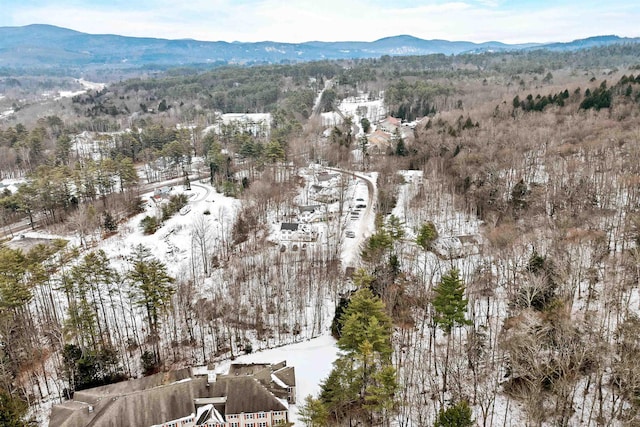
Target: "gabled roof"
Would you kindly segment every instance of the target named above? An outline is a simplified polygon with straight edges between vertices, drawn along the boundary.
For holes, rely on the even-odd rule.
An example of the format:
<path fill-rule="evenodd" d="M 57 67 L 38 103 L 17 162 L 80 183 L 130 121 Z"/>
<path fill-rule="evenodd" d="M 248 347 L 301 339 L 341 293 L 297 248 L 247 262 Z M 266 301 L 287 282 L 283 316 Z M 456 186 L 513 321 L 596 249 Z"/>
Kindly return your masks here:
<path fill-rule="evenodd" d="M 227 401 L 225 407 L 225 415 L 233 414 L 278 411 L 286 411 L 287 407 L 278 399 L 254 378 L 250 376 L 219 376 L 215 382 L 210 385 L 210 397 L 227 397 Z"/>
<path fill-rule="evenodd" d="M 401 125 L 401 119 L 392 117 L 393 116 L 388 116 L 380 123 L 385 123 L 390 125 L 399 126 Z"/>
<path fill-rule="evenodd" d="M 295 401 L 295 392 L 289 389 L 295 386 L 295 368 L 286 366 L 286 361 L 282 361 L 278 363 L 251 363 L 245 364 L 239 363 L 235 363 L 230 366 L 227 376 L 231 377 L 246 376 L 251 376 L 255 378 L 272 393 L 277 397 L 282 398 L 284 394 L 291 402 Z"/>
<path fill-rule="evenodd" d="M 370 144 L 379 148 L 382 147 L 386 147 L 390 145 L 390 136 L 382 130 L 378 129 L 373 133 L 368 136 L 368 141 Z"/>
<path fill-rule="evenodd" d="M 253 375 L 261 370 L 266 369 L 271 367 L 271 365 L 266 363 L 232 363 L 229 369 L 228 374 L 229 376 L 236 375 L 234 376 L 243 375 Z"/>
<path fill-rule="evenodd" d="M 74 393 L 74 400 L 53 406 L 49 422 L 50 427 L 92 426 L 97 427 L 122 426 L 149 426 L 163 423 L 166 419 L 178 419 L 193 412 L 193 398 L 207 394 L 207 377 L 191 378 L 189 369 L 179 371 L 164 372 L 155 375 L 80 391 Z"/>
<path fill-rule="evenodd" d="M 296 385 L 295 378 L 295 371 L 294 367 L 283 367 L 273 373 L 275 376 L 288 386 L 291 387 Z"/>

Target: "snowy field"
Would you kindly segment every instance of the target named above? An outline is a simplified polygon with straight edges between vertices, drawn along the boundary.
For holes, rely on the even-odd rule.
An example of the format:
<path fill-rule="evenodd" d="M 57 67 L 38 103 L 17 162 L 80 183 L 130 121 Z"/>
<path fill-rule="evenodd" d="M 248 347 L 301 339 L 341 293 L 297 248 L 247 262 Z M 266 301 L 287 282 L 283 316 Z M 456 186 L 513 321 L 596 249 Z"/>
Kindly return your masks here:
<path fill-rule="evenodd" d="M 90 250 L 104 250 L 110 260 L 111 266 L 121 273 L 125 273 L 129 267 L 129 257 L 139 244 L 148 248 L 153 256 L 165 264 L 170 275 L 179 278 L 189 277 L 200 266 L 202 261 L 194 237 L 198 230 L 205 230 L 211 253 L 223 253 L 232 246 L 231 231 L 241 205 L 241 200 L 221 195 L 209 183 L 192 182 L 190 191 L 180 185 L 174 185 L 164 197 L 182 193 L 188 195 L 188 208 L 170 218 L 152 235 L 145 235 L 139 225 L 144 216 L 160 216 L 163 202 L 162 198 L 154 198 L 152 193 L 142 194 L 145 211 L 120 224 L 118 234 L 104 240 L 99 240 Z M 286 360 L 288 365 L 296 367 L 297 397 L 300 404 L 308 394 L 317 394 L 321 380 L 328 375 L 337 351 L 334 339 L 327 335 L 335 303 L 330 298 L 323 298 L 321 328 L 310 335 L 321 334 L 318 338 L 269 350 L 259 351 L 262 346 L 278 344 L 270 341 L 261 343 L 250 331 L 248 337 L 253 343 L 254 353 L 238 357 L 237 361 L 274 361 Z M 27 237 L 45 239 L 62 238 L 70 241 L 70 245 L 79 246 L 81 240 L 76 236 L 56 236 L 39 232 L 25 233 Z M 196 293 L 204 295 L 216 287 L 220 276 L 216 270 L 212 277 L 205 278 Z M 350 191 L 354 194 L 366 194 L 366 185 L 361 184 Z M 48 425 L 48 415 L 43 413 L 38 417 L 42 426 Z M 138 329 L 144 325 L 143 318 L 137 318 L 133 321 Z M 50 400 L 41 407 L 41 411 L 48 411 L 51 404 L 56 402 Z M 294 405 L 291 412 L 292 419 L 296 420 L 297 410 Z M 67 310 L 62 299 L 60 311 Z M 304 330 L 300 338 L 311 336 Z M 318 309 L 310 305 L 305 309 L 311 311 Z M 223 362 L 220 366 L 227 365 L 231 362 Z"/>
<path fill-rule="evenodd" d="M 343 99 L 340 103 L 338 108 L 345 115 L 357 116 L 360 118 L 367 118 L 372 123 L 382 120 L 386 115 L 386 110 L 383 99 L 383 94 L 381 93 L 378 99 L 370 99 L 368 95 L 363 94 L 357 97 L 351 97 Z"/>
<path fill-rule="evenodd" d="M 270 129 L 272 118 L 270 113 L 226 113 L 222 114 L 218 114 L 216 118 L 216 123 L 205 128 L 202 133 L 204 135 L 212 131 L 217 134 L 221 134 L 223 131 L 223 126 L 237 125 L 241 129 L 254 135 L 259 135 L 268 134 Z"/>
<path fill-rule="evenodd" d="M 178 213 L 168 220 L 153 235 L 144 235 L 139 225 L 141 220 L 146 216 L 161 215 L 161 202 L 152 201 L 153 192 L 145 194 L 141 197 L 146 203 L 146 211 L 134 217 L 121 227 L 121 232 L 117 235 L 102 242 L 97 249 L 103 249 L 111 259 L 121 259 L 123 254 L 131 253 L 134 247 L 141 244 L 150 249 L 152 254 L 167 265 L 170 274 L 177 276 L 190 264 L 194 224 L 198 223 L 207 230 L 208 239 L 212 247 L 228 244 L 230 236 L 230 231 L 237 212 L 240 206 L 240 201 L 220 194 L 209 184 L 197 183 L 191 183 L 191 190 L 184 190 L 181 185 L 174 186 L 169 194 L 188 193 L 190 210 L 184 214 Z"/>
<path fill-rule="evenodd" d="M 386 114 L 386 110 L 382 98 L 373 100 L 370 100 L 367 95 L 363 94 L 361 96 L 355 97 L 350 97 L 342 100 L 338 106 L 339 113 L 333 111 L 321 113 L 321 122 L 323 126 L 328 127 L 337 126 L 343 122 L 342 116 L 352 116 L 354 124 L 358 126 L 362 118 L 366 118 L 372 123 L 372 130 L 375 130 L 375 123 L 384 118 Z"/>
<path fill-rule="evenodd" d="M 0 112 L 0 119 L 3 119 L 8 117 L 14 114 L 15 111 L 13 109 L 10 109 Z"/>
<path fill-rule="evenodd" d="M 90 90 L 94 90 L 98 91 L 103 89 L 106 85 L 103 83 L 99 83 L 87 81 L 81 78 L 79 79 L 75 79 L 75 81 L 83 86 L 83 90 L 73 91 L 59 91 L 56 100 L 64 98 L 70 98 L 85 93 Z"/>
<path fill-rule="evenodd" d="M 304 342 L 294 344 L 241 356 L 234 360 L 225 362 L 216 367 L 215 372 L 221 374 L 227 373 L 231 363 L 275 363 L 286 360 L 288 366 L 295 366 L 297 394 L 296 392 L 297 405 L 290 405 L 290 420 L 298 425 L 298 409 L 304 402 L 305 397 L 309 395 L 317 396 L 320 390 L 320 383 L 329 375 L 333 361 L 337 358 L 338 350 L 335 339 L 328 335 L 324 335 L 317 338 Z"/>
<path fill-rule="evenodd" d="M 27 181 L 23 178 L 18 178 L 20 179 L 3 179 L 0 183 L 0 192 L 7 190 L 13 193 L 17 192 L 18 188 L 21 184 L 25 183 Z"/>

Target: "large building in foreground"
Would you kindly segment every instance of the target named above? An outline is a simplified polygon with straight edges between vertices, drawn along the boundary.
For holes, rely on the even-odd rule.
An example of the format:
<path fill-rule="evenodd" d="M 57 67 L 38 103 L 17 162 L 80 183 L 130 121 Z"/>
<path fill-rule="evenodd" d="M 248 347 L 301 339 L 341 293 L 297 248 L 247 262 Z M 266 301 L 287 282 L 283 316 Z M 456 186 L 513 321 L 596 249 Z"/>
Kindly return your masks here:
<path fill-rule="evenodd" d="M 188 369 L 176 371 L 77 392 L 72 400 L 52 408 L 50 427 L 109 427 L 132 426 L 193 427 L 197 426 L 216 427 L 269 427 L 286 424 L 289 420 L 288 404 L 295 402 L 295 373 L 293 367 L 287 367 L 285 361 L 277 364 L 233 364 L 228 374 L 216 375 L 206 370 L 196 373 Z"/>
<path fill-rule="evenodd" d="M 197 426 L 216 427 L 269 427 L 283 425 L 288 422 L 288 405 L 268 391 L 254 376 L 222 376 L 210 384 L 209 397 L 198 398 L 194 400 L 197 413 L 153 426 L 154 427 L 193 427 Z"/>

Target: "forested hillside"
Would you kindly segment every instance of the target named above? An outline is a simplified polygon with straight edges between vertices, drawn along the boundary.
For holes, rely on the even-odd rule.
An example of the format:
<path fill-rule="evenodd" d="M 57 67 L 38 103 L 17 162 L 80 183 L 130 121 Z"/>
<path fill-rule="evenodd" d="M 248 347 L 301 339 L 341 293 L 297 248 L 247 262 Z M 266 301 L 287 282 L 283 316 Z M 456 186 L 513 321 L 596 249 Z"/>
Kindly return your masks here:
<path fill-rule="evenodd" d="M 640 421 L 640 367 L 637 362 L 640 339 L 640 127 L 640 47 L 630 44 L 567 53 L 542 51 L 449 56 L 439 55 L 246 67 L 224 67 L 208 71 L 179 69 L 158 77 L 138 77 L 42 104 L 21 96 L 0 100 L 17 111 L 0 122 L 0 177 L 18 187 L 0 194 L 0 219 L 6 240 L 0 250 L 0 417 L 22 427 L 30 416 L 84 388 L 179 367 L 216 363 L 234 356 L 332 333 L 341 352 L 317 396 L 299 396 L 299 422 L 311 426 L 340 425 L 460 426 L 525 425 L 637 425 Z M 317 217 L 319 237 L 294 243 L 276 239 L 281 223 L 301 222 L 300 206 L 312 206 L 313 191 L 321 191 L 326 206 Z M 13 249 L 8 241 L 20 224 L 64 238 L 28 249 Z M 345 231 L 365 214 L 357 205 L 373 204 L 372 230 L 351 238 Z M 151 199 L 164 186 L 183 187 L 160 206 Z M 373 102 L 399 121 L 370 119 Z M 270 124 L 226 120 L 223 113 L 237 113 L 242 120 L 269 116 Z M 357 179 L 367 182 L 368 199 L 352 190 Z M 184 235 L 185 247 L 164 247 Z"/>

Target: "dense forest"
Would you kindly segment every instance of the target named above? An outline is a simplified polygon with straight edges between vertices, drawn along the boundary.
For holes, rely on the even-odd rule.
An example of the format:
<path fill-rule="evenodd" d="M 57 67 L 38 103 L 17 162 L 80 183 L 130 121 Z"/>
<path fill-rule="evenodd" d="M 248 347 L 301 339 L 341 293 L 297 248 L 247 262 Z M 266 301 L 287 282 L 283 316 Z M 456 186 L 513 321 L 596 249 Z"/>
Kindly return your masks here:
<path fill-rule="evenodd" d="M 196 70 L 171 70 L 160 76 L 129 79 L 47 104 L 15 97 L 16 116 L 0 121 L 0 178 L 24 180 L 17 190 L 0 193 L 0 220 L 7 236 L 20 220 L 55 233 L 79 235 L 78 247 L 61 240 L 25 251 L 0 246 L 0 421 L 17 426 L 28 425 L 37 405 L 69 398 L 74 391 L 172 368 L 217 362 L 239 354 L 319 336 L 328 322 L 341 352 L 318 396 L 301 397 L 301 419 L 309 426 L 342 425 L 458 426 L 525 425 L 637 425 L 640 421 L 640 319 L 640 156 L 640 44 L 625 44 L 570 53 L 538 51 L 449 56 L 439 55 Z M 339 256 L 339 237 L 328 243 L 329 250 L 285 253 L 267 240 L 269 222 L 294 210 L 302 179 L 297 171 L 317 161 L 342 170 L 375 172 L 377 196 L 375 230 L 358 249 L 357 266 L 346 273 Z M 237 214 L 216 245 L 207 242 L 208 223 L 194 221 L 189 267 L 175 275 L 142 244 L 111 260 L 98 246 L 103 239 L 117 239 L 131 217 L 142 212 L 147 184 L 197 175 L 209 181 L 221 194 L 237 199 Z M 365 97 L 382 100 L 389 114 L 408 124 L 391 136 L 387 150 L 367 152 L 370 125 L 347 115 L 340 124 L 323 125 L 319 113 L 337 110 L 342 99 Z M 245 132 L 236 125 L 220 125 L 220 113 L 271 113 L 269 134 Z M 188 201 L 174 199 L 158 220 L 148 219 L 143 231 L 153 234 Z M 410 182 L 397 171 L 422 171 L 420 183 Z M 446 241 L 472 242 L 461 249 L 443 245 Z M 0 83 L 20 92 L 20 79 Z M 219 124 L 219 132 L 203 131 Z"/>

